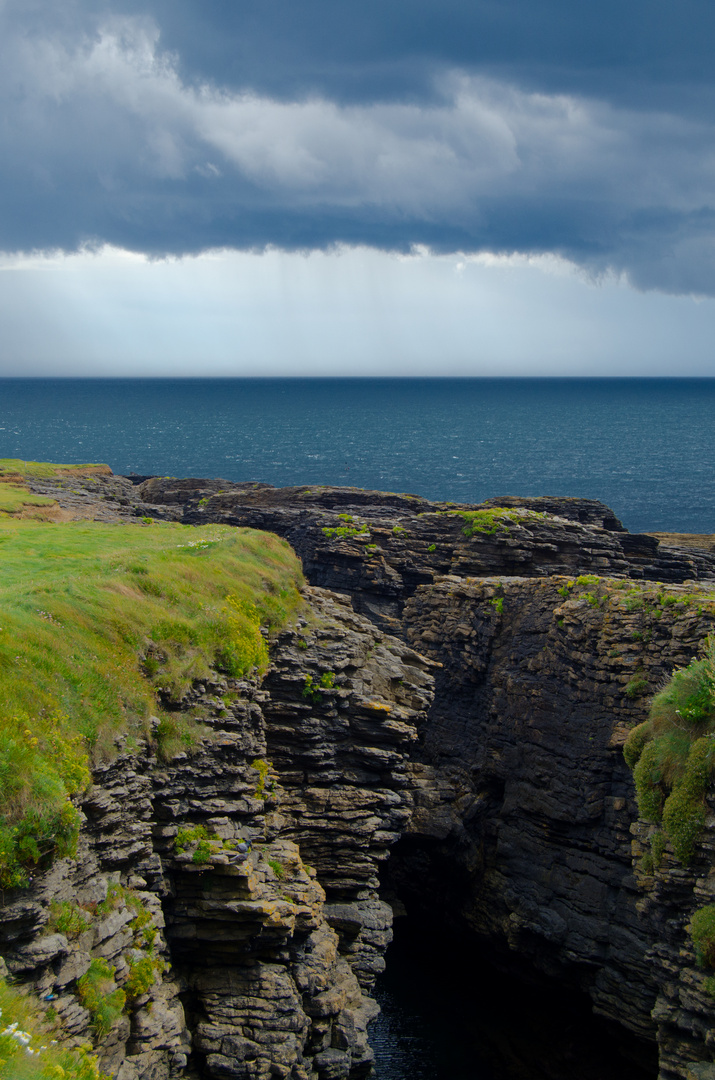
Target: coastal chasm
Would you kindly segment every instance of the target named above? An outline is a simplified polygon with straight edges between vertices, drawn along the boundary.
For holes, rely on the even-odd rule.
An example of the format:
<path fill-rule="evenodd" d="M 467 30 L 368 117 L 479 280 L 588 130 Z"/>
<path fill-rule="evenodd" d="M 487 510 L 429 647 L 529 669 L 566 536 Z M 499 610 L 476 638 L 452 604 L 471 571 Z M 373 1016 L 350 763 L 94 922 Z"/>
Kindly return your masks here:
<path fill-rule="evenodd" d="M 26 889 L 5 893 L 0 911 L 0 952 L 14 980 L 51 1002 L 71 1040 L 95 1039 L 102 1070 L 119 1080 L 167 1080 L 178 1077 L 323 1080 L 368 1076 L 372 1059 L 365 1028 L 376 1011 L 369 994 L 390 939 L 393 909 L 473 940 L 503 970 L 529 970 L 589 997 L 595 1010 L 631 1033 L 628 1051 L 644 1076 L 655 1076 L 654 1047 L 661 1080 L 715 1076 L 712 1024 L 715 1007 L 687 927 L 695 913 L 715 900 L 711 809 L 686 866 L 665 839 L 657 867 L 649 856 L 654 825 L 638 817 L 633 780 L 621 752 L 629 731 L 647 717 L 649 696 L 700 652 L 715 620 L 715 557 L 702 547 L 673 546 L 625 532 L 608 508 L 586 500 L 500 500 L 498 504 L 463 508 L 352 489 L 283 489 L 216 482 L 98 477 L 65 489 L 61 480 L 37 483 L 37 491 L 78 513 L 250 526 L 284 535 L 300 555 L 309 581 L 306 609 L 271 645 L 271 665 L 262 681 L 231 678 L 217 671 L 192 685 L 175 708 L 201 716 L 210 734 L 195 751 L 159 761 L 151 738 L 97 769 L 80 805 L 84 819 L 77 856 L 59 860 Z M 114 968 L 103 995 L 122 990 L 128 1002 L 102 1026 L 84 980 L 102 961 Z M 236 848 L 242 838 L 253 841 L 250 853 Z"/>

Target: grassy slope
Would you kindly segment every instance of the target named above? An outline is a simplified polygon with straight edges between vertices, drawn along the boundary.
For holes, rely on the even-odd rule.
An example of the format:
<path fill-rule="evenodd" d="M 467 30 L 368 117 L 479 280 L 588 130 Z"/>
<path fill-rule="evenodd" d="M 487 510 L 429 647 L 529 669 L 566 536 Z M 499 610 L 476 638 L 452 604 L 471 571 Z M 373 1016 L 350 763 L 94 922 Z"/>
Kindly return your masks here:
<path fill-rule="evenodd" d="M 58 1030 L 53 1028 L 46 1014 L 33 999 L 0 979 L 0 1080 L 109 1080 L 98 1071 L 96 1058 L 84 1050 L 70 1049 L 57 1044 Z"/>
<path fill-rule="evenodd" d="M 159 714 L 155 691 L 161 688 L 167 698 L 177 700 L 194 679 L 206 676 L 213 664 L 236 676 L 267 663 L 266 645 L 259 628 L 277 629 L 299 604 L 300 563 L 285 542 L 268 534 L 217 526 L 194 528 L 164 523 L 111 525 L 81 522 L 57 524 L 4 519 L 0 523 L 0 886 L 21 885 L 36 862 L 71 850 L 77 824 L 68 796 L 88 781 L 88 759 L 111 755 L 117 734 L 144 735 L 150 713 Z M 159 729 L 169 731 L 172 720 L 163 718 Z"/>

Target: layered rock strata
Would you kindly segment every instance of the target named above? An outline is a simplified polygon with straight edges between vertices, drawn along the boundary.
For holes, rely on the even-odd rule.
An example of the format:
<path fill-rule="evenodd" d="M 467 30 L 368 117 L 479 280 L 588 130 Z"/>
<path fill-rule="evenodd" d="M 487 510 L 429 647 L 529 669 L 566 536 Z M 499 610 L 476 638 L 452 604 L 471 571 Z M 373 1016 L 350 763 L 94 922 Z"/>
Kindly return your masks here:
<path fill-rule="evenodd" d="M 705 973 L 696 971 L 686 928 L 693 911 L 713 895 L 715 876 L 709 831 L 697 863 L 685 869 L 671 856 L 653 882 L 636 869 L 647 827 L 638 823 L 632 778 L 621 753 L 629 728 L 645 719 L 650 695 L 665 683 L 673 667 L 687 665 L 715 624 L 715 594 L 693 586 L 667 589 L 598 578 L 529 580 L 499 578 L 477 581 L 449 578 L 418 590 L 404 608 L 404 634 L 416 648 L 440 662 L 430 723 L 411 764 L 415 811 L 389 865 L 389 882 L 410 911 L 425 915 L 439 905 L 454 928 L 468 926 L 495 954 L 513 952 L 550 976 L 589 993 L 595 1010 L 627 1027 L 642 1040 L 658 1039 L 662 1080 L 686 1076 L 689 1060 L 712 1060 L 710 1028 L 714 1010 L 703 989 Z"/>
<path fill-rule="evenodd" d="M 371 1008 L 357 986 L 370 987 L 390 935 L 391 911 L 376 892 L 378 877 L 408 912 L 443 919 L 482 942 L 505 965 L 511 954 L 591 997 L 595 1009 L 659 1048 L 661 1080 L 713 1080 L 712 1005 L 686 931 L 690 916 L 713 896 L 712 815 L 692 865 L 683 868 L 668 850 L 658 872 L 646 876 L 639 867 L 651 826 L 637 820 L 633 783 L 620 752 L 628 730 L 646 717 L 648 698 L 676 666 L 687 665 L 713 627 L 715 558 L 710 551 L 628 534 L 607 507 L 588 500 L 495 500 L 480 507 L 455 507 L 406 496 L 342 489 L 274 489 L 264 485 L 148 478 L 138 484 L 115 477 L 101 514 L 157 516 L 193 523 L 216 521 L 277 531 L 294 545 L 312 582 L 338 590 L 373 621 L 369 626 L 341 599 L 314 593 L 315 614 L 281 639 L 263 689 L 229 688 L 237 700 L 225 708 L 227 683 L 195 691 L 212 716 L 217 738 L 197 757 L 139 771 L 129 758 L 113 767 L 134 773 L 151 809 L 135 814 L 132 833 L 96 842 L 101 859 L 126 854 L 102 871 L 162 899 L 174 979 L 180 992 L 167 990 L 165 1010 L 186 1016 L 165 1045 L 124 1041 L 127 1069 L 141 1053 L 159 1053 L 158 1078 L 180 1069 L 188 1030 L 195 1039 L 187 1067 L 204 1076 L 359 1076 L 370 1065 L 363 1029 Z M 203 824 L 217 840 L 208 868 L 175 851 L 176 829 Z M 16 914 L 6 951 L 9 957 L 32 942 L 32 926 Z M 255 840 L 250 865 L 235 866 L 225 845 L 243 835 Z M 57 974 L 58 955 L 19 974 L 39 986 Z M 511 509 L 473 530 L 469 514 L 497 505 Z M 90 515 L 94 486 L 82 507 Z M 320 957 L 318 976 L 305 974 Z"/>
<path fill-rule="evenodd" d="M 95 783 L 81 803 L 85 819 L 77 858 L 61 860 L 26 892 L 6 895 L 0 908 L 0 950 L 13 977 L 54 1006 L 69 1037 L 83 1043 L 95 1035 L 102 1067 L 118 1080 L 168 1080 L 177 1076 L 249 1080 L 337 1080 L 367 1076 L 373 1063 L 365 1028 L 377 1009 L 360 987 L 373 979 L 390 936 L 384 908 L 374 894 L 378 865 L 410 813 L 404 761 L 431 697 L 430 665 L 401 642 L 389 638 L 349 610 L 343 598 L 308 589 L 311 602 L 302 620 L 275 645 L 275 668 L 264 688 L 218 676 L 213 684 L 197 684 L 181 706 L 191 714 L 200 712 L 211 731 L 198 750 L 162 764 L 152 746 L 142 746 L 95 770 Z M 285 796 L 267 744 L 265 713 L 274 711 L 284 729 L 275 748 L 301 761 L 300 782 L 309 818 L 312 800 L 317 858 L 327 879 L 362 917 L 359 928 L 327 909 L 316 869 L 305 864 L 291 835 L 300 833 L 295 778 L 289 775 Z M 83 991 L 82 978 L 104 961 L 102 998 L 126 992 L 127 1003 L 103 1030 Z M 345 866 L 346 833 L 372 832 L 368 853 L 352 873 Z M 137 969 L 148 976 L 140 994 L 131 992 Z M 58 918 L 72 925 L 72 933 L 55 932 Z M 381 934 L 375 934 L 375 910 L 382 915 Z M 335 926 L 347 927 L 343 949 Z"/>
<path fill-rule="evenodd" d="M 674 583 L 715 577 L 715 557 L 709 550 L 665 545 L 651 535 L 630 535 L 607 507 L 592 499 L 502 499 L 476 505 L 435 504 L 416 497 L 337 488 L 272 488 L 267 485 L 175 480 L 155 477 L 138 486 L 140 497 L 163 514 L 193 524 L 211 521 L 272 531 L 286 538 L 302 558 L 305 574 L 313 584 L 349 593 L 355 607 L 387 629 L 396 630 L 405 601 L 422 585 L 432 583 L 445 574 L 478 578 L 497 574 L 530 577 L 589 573 Z M 510 510 L 512 517 L 502 515 L 474 524 L 468 516 L 476 511 L 494 512 L 496 502 Z"/>

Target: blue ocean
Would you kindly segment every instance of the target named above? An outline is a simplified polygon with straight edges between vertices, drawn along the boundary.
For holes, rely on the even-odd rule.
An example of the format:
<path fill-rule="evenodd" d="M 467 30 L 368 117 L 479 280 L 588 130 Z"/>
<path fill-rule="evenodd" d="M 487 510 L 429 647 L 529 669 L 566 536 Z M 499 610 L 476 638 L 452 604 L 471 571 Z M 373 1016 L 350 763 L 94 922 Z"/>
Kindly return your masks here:
<path fill-rule="evenodd" d="M 335 379 L 0 379 L 0 456 L 39 460 L 107 462 L 115 472 L 265 481 L 275 485 L 338 484 L 419 494 L 433 499 L 472 502 L 502 495 L 562 495 L 598 498 L 612 507 L 630 531 L 715 532 L 715 379 Z"/>
<path fill-rule="evenodd" d="M 559 495 L 598 498 L 613 508 L 629 530 L 715 533 L 715 379 L 386 379 L 83 380 L 67 379 L 0 379 L 0 456 L 64 462 L 107 462 L 115 472 L 265 481 L 276 485 L 337 484 L 419 494 L 433 499 L 472 502 L 502 495 Z M 609 1049 L 609 1036 L 592 1028 L 590 1016 L 565 1019 L 563 1005 L 536 1010 L 532 999 L 516 1005 L 512 983 L 499 989 L 498 977 L 475 966 L 480 975 L 455 988 L 439 948 L 427 965 L 424 939 L 411 940 L 402 931 L 388 954 L 388 967 L 376 990 L 384 1011 L 371 1029 L 376 1056 L 375 1080 L 566 1080 L 577 1075 L 586 1080 L 634 1080 L 632 1067 L 623 1069 Z M 515 1046 L 514 1015 L 529 1020 L 518 1025 L 523 1045 Z"/>

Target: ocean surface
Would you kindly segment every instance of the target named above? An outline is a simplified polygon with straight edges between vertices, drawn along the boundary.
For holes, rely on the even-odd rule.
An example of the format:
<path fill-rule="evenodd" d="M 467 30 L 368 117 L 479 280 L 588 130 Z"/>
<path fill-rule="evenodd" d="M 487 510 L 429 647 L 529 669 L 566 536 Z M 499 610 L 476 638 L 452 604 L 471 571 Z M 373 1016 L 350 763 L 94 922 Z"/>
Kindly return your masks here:
<path fill-rule="evenodd" d="M 39 460 L 107 462 L 115 472 L 265 481 L 275 485 L 339 484 L 418 494 L 434 499 L 473 502 L 502 495 L 564 495 L 597 498 L 610 505 L 630 531 L 715 532 L 715 379 L 201 379 L 182 380 L 0 379 L 0 456 Z"/>

